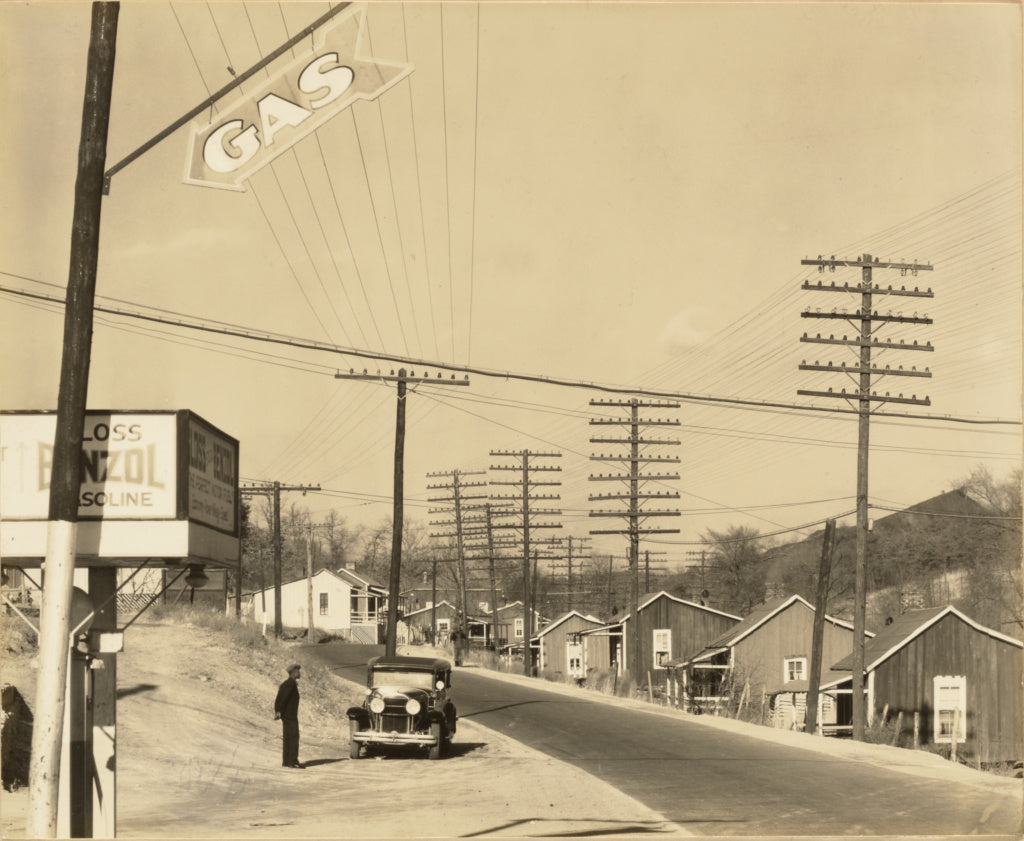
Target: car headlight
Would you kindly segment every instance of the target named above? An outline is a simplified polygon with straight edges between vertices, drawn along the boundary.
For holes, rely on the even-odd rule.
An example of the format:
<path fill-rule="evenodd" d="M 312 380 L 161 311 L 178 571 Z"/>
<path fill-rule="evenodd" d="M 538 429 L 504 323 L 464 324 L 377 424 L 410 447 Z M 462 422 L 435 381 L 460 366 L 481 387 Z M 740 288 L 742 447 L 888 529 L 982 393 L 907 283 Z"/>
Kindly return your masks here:
<path fill-rule="evenodd" d="M 421 709 L 421 704 L 416 698 L 410 698 L 407 702 L 405 707 L 406 711 L 409 715 L 415 715 L 419 713 Z"/>
<path fill-rule="evenodd" d="M 372 713 L 377 714 L 383 713 L 385 709 L 385 702 L 383 698 L 379 696 L 374 696 L 369 703 L 369 708 Z"/>

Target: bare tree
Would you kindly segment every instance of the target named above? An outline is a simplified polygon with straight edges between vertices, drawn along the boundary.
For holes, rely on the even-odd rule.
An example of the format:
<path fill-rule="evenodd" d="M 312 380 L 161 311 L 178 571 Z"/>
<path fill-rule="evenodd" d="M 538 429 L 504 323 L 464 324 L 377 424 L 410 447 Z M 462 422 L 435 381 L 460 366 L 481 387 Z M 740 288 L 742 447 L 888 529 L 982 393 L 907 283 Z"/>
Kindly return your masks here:
<path fill-rule="evenodd" d="M 728 611 L 744 615 L 765 599 L 768 560 L 758 530 L 743 526 L 730 526 L 724 531 L 708 530 L 702 537 L 708 547 L 707 564 L 713 571 L 714 590 L 710 589 L 710 603 Z"/>
<path fill-rule="evenodd" d="M 1013 469 L 1004 480 L 996 480 L 985 465 L 979 463 L 968 476 L 955 482 L 953 487 L 964 490 L 996 514 L 1004 516 L 1020 516 L 1022 509 L 1022 470 L 1018 467 Z"/>

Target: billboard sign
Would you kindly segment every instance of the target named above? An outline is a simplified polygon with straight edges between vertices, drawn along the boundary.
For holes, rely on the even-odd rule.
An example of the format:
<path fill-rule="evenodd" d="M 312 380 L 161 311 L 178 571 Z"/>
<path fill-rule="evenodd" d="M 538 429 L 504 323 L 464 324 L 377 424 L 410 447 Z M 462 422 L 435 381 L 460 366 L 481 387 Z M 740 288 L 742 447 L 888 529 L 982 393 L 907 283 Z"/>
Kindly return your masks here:
<path fill-rule="evenodd" d="M 318 32 L 314 47 L 288 64 L 264 84 L 217 113 L 213 120 L 193 123 L 190 133 L 190 148 L 185 177 L 185 183 L 243 191 L 242 182 L 357 100 L 372 100 L 412 72 L 412 66 L 360 56 L 365 22 L 365 5 L 355 5 Z"/>
<path fill-rule="evenodd" d="M 81 479 L 78 514 L 79 520 L 128 521 L 191 520 L 230 534 L 238 534 L 238 443 L 190 412 L 136 412 L 90 411 L 86 413 L 81 452 Z M 47 520 L 57 414 L 51 412 L 0 412 L 0 517 L 4 522 Z"/>

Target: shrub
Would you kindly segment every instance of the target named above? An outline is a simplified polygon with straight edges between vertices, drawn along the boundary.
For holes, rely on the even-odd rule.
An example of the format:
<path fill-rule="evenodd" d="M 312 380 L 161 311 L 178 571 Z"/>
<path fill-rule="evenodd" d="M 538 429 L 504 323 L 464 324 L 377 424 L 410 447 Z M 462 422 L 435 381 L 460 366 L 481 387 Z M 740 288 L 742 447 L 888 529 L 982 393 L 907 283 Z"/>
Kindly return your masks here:
<path fill-rule="evenodd" d="M 5 655 L 19 656 L 32 654 L 38 649 L 38 639 L 34 630 L 27 625 L 23 619 L 15 614 L 0 610 L 0 651 Z"/>
<path fill-rule="evenodd" d="M 503 671 L 504 667 L 499 662 L 498 655 L 492 650 L 477 648 L 470 648 L 465 652 L 464 661 L 466 664 L 470 664 L 496 671 Z"/>

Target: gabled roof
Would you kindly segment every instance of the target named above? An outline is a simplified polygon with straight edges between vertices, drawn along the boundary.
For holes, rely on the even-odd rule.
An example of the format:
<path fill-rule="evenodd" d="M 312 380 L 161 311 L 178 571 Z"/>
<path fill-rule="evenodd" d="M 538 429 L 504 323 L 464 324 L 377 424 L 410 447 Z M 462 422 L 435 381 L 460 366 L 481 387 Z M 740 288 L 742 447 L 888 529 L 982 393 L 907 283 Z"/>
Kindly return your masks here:
<path fill-rule="evenodd" d="M 431 611 L 440 606 L 446 605 L 453 610 L 456 610 L 455 606 L 446 600 L 442 600 L 435 605 L 429 606 L 406 613 L 405 614 L 405 619 L 424 613 Z"/>
<path fill-rule="evenodd" d="M 738 624 L 707 644 L 702 651 L 688 658 L 672 661 L 673 665 L 684 665 L 695 661 L 708 659 L 735 646 L 782 612 L 795 605 L 801 605 L 813 613 L 815 608 L 798 594 L 773 598 L 758 606 Z M 854 630 L 851 623 L 837 619 L 826 614 L 824 619 L 839 627 Z"/>
<path fill-rule="evenodd" d="M 645 595 L 638 600 L 638 613 L 660 598 L 664 597 L 678 604 L 739 621 L 741 617 L 718 610 L 684 599 L 663 590 Z M 594 629 L 596 631 L 605 630 L 620 626 L 631 619 L 631 613 L 627 613 L 619 620 L 609 623 L 602 628 Z"/>
<path fill-rule="evenodd" d="M 980 633 L 1019 647 L 1024 647 L 1024 642 L 1008 636 L 982 625 L 971 619 L 951 605 L 911 610 L 895 618 L 872 638 L 865 641 L 864 654 L 865 672 L 873 671 L 886 660 L 948 615 L 954 615 Z M 833 672 L 844 672 L 844 677 L 832 681 L 829 686 L 851 679 L 853 652 L 831 667 Z M 822 688 L 827 685 L 823 681 Z"/>
<path fill-rule="evenodd" d="M 591 615 L 585 615 L 576 610 L 571 610 L 549 624 L 531 639 L 536 640 L 554 630 L 559 626 L 575 616 L 599 626 L 602 624 L 601 620 Z"/>
<path fill-rule="evenodd" d="M 312 574 L 312 578 L 316 578 L 321 576 L 326 575 L 339 580 L 351 587 L 351 583 L 333 571 L 326 568 L 322 567 Z M 305 574 L 281 583 L 283 587 L 300 581 L 304 581 L 308 578 Z M 273 592 L 275 588 L 272 584 L 271 586 L 253 591 L 252 596 L 263 592 Z"/>
<path fill-rule="evenodd" d="M 337 575 L 347 581 L 352 585 L 360 589 L 368 590 L 373 589 L 386 593 L 386 588 L 382 586 L 370 579 L 345 568 L 339 568 L 336 572 Z"/>
<path fill-rule="evenodd" d="M 638 607 L 638 613 L 660 598 L 665 597 L 678 604 L 689 606 L 705 612 L 714 614 L 728 618 L 737 620 L 741 620 L 742 617 L 738 616 L 684 599 L 663 590 L 648 594 L 639 600 Z M 629 621 L 631 614 L 627 614 L 622 621 Z"/>

